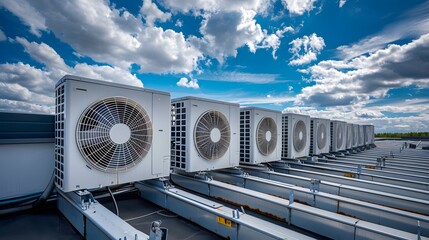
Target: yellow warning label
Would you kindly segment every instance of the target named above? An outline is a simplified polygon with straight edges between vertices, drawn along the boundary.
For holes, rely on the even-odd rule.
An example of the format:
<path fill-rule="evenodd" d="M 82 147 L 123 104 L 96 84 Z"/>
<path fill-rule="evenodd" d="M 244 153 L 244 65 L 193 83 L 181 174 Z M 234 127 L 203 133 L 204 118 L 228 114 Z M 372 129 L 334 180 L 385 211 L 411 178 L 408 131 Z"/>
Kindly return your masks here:
<path fill-rule="evenodd" d="M 232 225 L 232 224 L 231 220 L 229 220 L 219 216 L 217 216 L 217 222 L 228 227 L 231 227 Z"/>
<path fill-rule="evenodd" d="M 375 169 L 375 166 L 367 165 L 366 164 L 365 168 L 370 169 Z"/>
<path fill-rule="evenodd" d="M 344 173 L 344 177 L 354 178 L 355 176 L 355 174 L 349 173 Z"/>

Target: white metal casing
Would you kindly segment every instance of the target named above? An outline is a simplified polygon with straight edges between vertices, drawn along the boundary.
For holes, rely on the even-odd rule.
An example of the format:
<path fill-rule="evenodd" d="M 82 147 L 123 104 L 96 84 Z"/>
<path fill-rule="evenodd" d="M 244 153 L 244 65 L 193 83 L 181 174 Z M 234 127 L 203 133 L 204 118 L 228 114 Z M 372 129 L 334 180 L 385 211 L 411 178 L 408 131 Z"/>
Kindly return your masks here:
<path fill-rule="evenodd" d="M 342 121 L 331 121 L 331 152 L 335 152 L 342 151 L 346 149 L 346 122 Z"/>
<path fill-rule="evenodd" d="M 171 167 L 189 172 L 206 171 L 234 167 L 239 165 L 239 120 L 240 108 L 238 104 L 194 97 L 184 97 L 173 99 L 171 105 L 172 109 L 171 140 L 172 144 L 171 155 Z M 194 142 L 194 132 L 196 123 L 203 114 L 210 111 L 218 111 L 225 115 L 229 123 L 230 129 L 230 144 L 227 150 L 223 156 L 214 160 L 205 160 L 199 153 Z"/>
<path fill-rule="evenodd" d="M 330 121 L 329 119 L 317 118 L 311 118 L 310 135 L 310 155 L 318 155 L 324 153 L 329 153 L 330 147 Z M 325 130 L 322 136 L 324 140 L 323 140 L 325 143 L 323 147 L 319 146 L 318 140 L 318 136 L 320 130 L 321 132 L 324 127 Z"/>
<path fill-rule="evenodd" d="M 352 130 L 353 140 L 352 147 L 354 148 L 358 147 L 359 141 L 359 125 L 357 124 L 352 124 Z"/>
<path fill-rule="evenodd" d="M 375 126 L 373 125 L 371 125 L 371 133 L 370 137 L 371 135 L 370 140 L 370 144 L 374 144 L 375 142 Z"/>
<path fill-rule="evenodd" d="M 372 125 L 364 125 L 364 141 L 365 145 L 369 145 L 373 143 L 374 143 L 374 126 Z"/>
<path fill-rule="evenodd" d="M 282 116 L 282 159 L 290 159 L 302 157 L 305 157 L 309 155 L 310 145 L 310 116 L 291 113 L 283 113 Z M 297 135 L 301 140 L 305 137 L 304 146 L 301 151 L 297 151 L 294 146 L 294 135 Z M 301 120 L 305 125 L 305 132 L 300 132 L 294 133 L 294 129 L 296 125 Z"/>
<path fill-rule="evenodd" d="M 282 126 L 282 113 L 279 111 L 272 110 L 254 107 L 246 107 L 240 109 L 240 162 L 250 164 L 257 164 L 265 162 L 276 161 L 281 159 L 282 136 L 281 138 Z M 265 118 L 271 118 L 275 122 L 277 131 L 276 136 L 276 141 L 274 151 L 269 154 L 265 155 L 260 152 L 257 145 L 257 130 L 259 123 Z"/>
<path fill-rule="evenodd" d="M 358 138 L 358 146 L 360 147 L 365 145 L 365 139 L 364 134 L 365 136 L 364 130 L 364 126 L 359 124 L 358 127 L 359 125 Z"/>
<path fill-rule="evenodd" d="M 164 144 L 170 141 L 170 94 L 141 88 L 67 75 L 57 83 L 56 91 L 57 99 L 56 130 L 56 186 L 65 192 L 81 189 L 90 189 L 166 176 L 169 174 L 170 148 L 169 144 Z M 84 158 L 78 149 L 75 132 L 77 128 L 77 124 L 81 115 L 88 106 L 98 101 L 113 96 L 120 96 L 131 99 L 141 105 L 149 116 L 153 130 L 152 143 L 150 148 L 143 160 L 136 165 L 124 171 L 113 173 L 104 172 L 91 167 Z"/>
<path fill-rule="evenodd" d="M 346 123 L 346 149 L 352 149 L 353 145 L 353 124 L 349 123 Z"/>

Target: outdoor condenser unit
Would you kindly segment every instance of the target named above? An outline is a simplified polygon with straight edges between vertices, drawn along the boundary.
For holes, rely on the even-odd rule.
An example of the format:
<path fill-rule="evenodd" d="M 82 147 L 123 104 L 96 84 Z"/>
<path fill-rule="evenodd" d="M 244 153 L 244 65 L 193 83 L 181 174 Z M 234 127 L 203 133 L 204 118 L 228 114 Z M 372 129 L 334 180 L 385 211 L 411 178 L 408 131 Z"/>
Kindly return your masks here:
<path fill-rule="evenodd" d="M 290 113 L 283 113 L 282 116 L 282 159 L 288 159 L 295 158 L 304 157 L 309 155 L 310 145 L 310 116 Z"/>
<path fill-rule="evenodd" d="M 211 170 L 234 167 L 239 165 L 239 131 L 240 133 L 239 124 L 240 109 L 238 104 L 200 98 L 192 97 L 182 97 L 184 98 L 173 99 L 171 105 L 171 167 L 189 172 L 193 172 Z"/>
<path fill-rule="evenodd" d="M 55 148 L 55 166 L 56 186 L 65 192 L 81 189 L 90 189 L 167 176 L 169 172 L 170 147 L 168 143 L 170 134 L 170 97 L 169 93 L 162 92 L 79 77 L 66 75 L 56 85 Z"/>
<path fill-rule="evenodd" d="M 279 111 L 253 107 L 246 107 L 240 109 L 240 163 L 255 164 L 266 162 L 281 160 L 281 131 L 282 113 Z"/>

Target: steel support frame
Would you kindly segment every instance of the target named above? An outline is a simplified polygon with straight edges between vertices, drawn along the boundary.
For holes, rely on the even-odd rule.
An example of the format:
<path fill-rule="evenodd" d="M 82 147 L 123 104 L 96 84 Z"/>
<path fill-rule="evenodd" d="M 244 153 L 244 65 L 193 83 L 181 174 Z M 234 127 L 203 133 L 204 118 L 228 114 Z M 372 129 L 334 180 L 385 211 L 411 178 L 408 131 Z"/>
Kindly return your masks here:
<path fill-rule="evenodd" d="M 292 168 L 305 170 L 320 173 L 330 174 L 340 176 L 347 176 L 353 178 L 357 178 L 369 181 L 372 181 L 382 183 L 390 184 L 412 188 L 424 190 L 429 191 L 429 183 L 397 178 L 384 176 L 371 175 L 364 173 L 358 173 L 357 171 L 353 171 L 337 169 L 306 164 L 299 163 L 299 164 L 285 162 L 283 165 L 289 164 Z M 272 165 L 275 169 L 282 172 L 286 170 L 285 167 L 277 166 Z"/>
<path fill-rule="evenodd" d="M 59 210 L 75 228 L 80 233 L 84 239 L 119 239 L 138 240 L 147 239 L 151 240 L 166 239 L 164 238 L 151 238 L 147 235 L 136 229 L 130 225 L 94 199 L 91 193 L 86 190 L 71 192 L 63 192 L 57 188 L 58 191 L 57 206 Z"/>
<path fill-rule="evenodd" d="M 207 229 L 221 236 L 232 240 L 239 239 L 314 239 L 302 234 L 258 218 L 249 215 L 239 210 L 230 208 L 218 203 L 177 188 L 172 185 L 167 179 L 158 179 L 141 182 L 136 182 L 135 185 L 141 193 L 141 197 L 175 213 L 182 217 L 194 222 Z"/>
<path fill-rule="evenodd" d="M 290 196 L 291 192 L 283 189 L 282 196 L 278 196 L 274 193 L 269 194 L 261 192 L 260 189 L 256 191 L 210 179 L 200 179 L 173 173 L 171 177 L 176 184 L 191 190 L 235 205 L 244 207 L 270 217 L 276 220 L 289 223 L 290 224 L 321 235 L 327 237 L 337 239 L 417 239 L 417 234 L 407 232 L 357 219 L 353 217 L 342 215 L 303 204 L 297 201 L 295 197 L 296 192 L 292 191 L 292 196 Z M 424 226 L 428 228 L 429 224 Z"/>
<path fill-rule="evenodd" d="M 394 186 L 396 185 L 382 183 L 360 179 L 347 177 L 328 174 L 305 170 L 291 168 L 286 166 L 276 168 L 275 170 L 265 167 L 266 166 L 258 167 L 242 166 L 243 169 L 253 175 L 282 182 L 304 187 L 309 186 L 310 179 L 319 179 L 323 181 L 320 184 L 322 191 L 338 195 L 341 191 L 341 188 L 348 189 L 353 189 L 354 186 L 359 192 L 362 189 L 367 190 L 371 190 L 407 197 L 429 201 L 429 191 L 400 186 Z"/>

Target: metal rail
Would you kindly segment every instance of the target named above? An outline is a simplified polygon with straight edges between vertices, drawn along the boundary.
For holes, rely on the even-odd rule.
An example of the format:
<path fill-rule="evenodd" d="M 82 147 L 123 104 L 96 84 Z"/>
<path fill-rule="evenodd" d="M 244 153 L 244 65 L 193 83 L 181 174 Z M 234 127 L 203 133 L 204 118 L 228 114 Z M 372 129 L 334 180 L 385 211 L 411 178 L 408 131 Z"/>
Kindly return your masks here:
<path fill-rule="evenodd" d="M 174 183 L 191 190 L 229 203 L 244 207 L 266 215 L 280 221 L 286 222 L 304 229 L 315 232 L 323 236 L 336 239 L 417 239 L 417 221 L 414 221 L 414 226 L 410 226 L 401 222 L 404 218 L 395 218 L 400 215 L 394 213 L 394 224 L 386 222 L 387 223 L 400 228 L 394 228 L 383 226 L 385 222 L 382 221 L 381 225 L 361 220 L 357 218 L 336 213 L 303 204 L 299 201 L 300 195 L 299 191 L 283 189 L 273 189 L 271 183 L 266 183 L 260 182 L 261 186 L 257 187 L 253 182 L 246 183 L 246 188 L 235 186 L 209 178 L 203 179 L 198 179 L 173 173 L 171 177 Z M 429 220 L 423 216 L 424 222 L 424 234 L 429 234 Z M 314 201 L 327 206 L 331 203 L 323 201 L 323 197 L 319 198 L 319 193 L 312 196 L 318 196 Z M 342 211 L 351 208 L 341 203 L 338 211 Z M 401 228 L 406 228 L 415 232 L 413 233 L 397 230 Z M 257 188 L 257 190 L 251 189 L 252 187 Z"/>
<path fill-rule="evenodd" d="M 167 178 L 134 183 L 141 193 L 141 197 L 173 212 L 223 237 L 230 239 L 314 239 L 305 235 L 275 224 L 269 222 L 252 216 L 238 210 L 230 208 L 218 203 L 177 188 L 171 185 Z"/>
<path fill-rule="evenodd" d="M 136 229 L 120 218 L 95 200 L 90 192 L 85 190 L 83 191 L 71 192 L 65 193 L 58 189 L 57 206 L 60 211 L 76 229 L 81 234 L 84 239 L 128 239 L 133 240 L 142 239 L 157 240 L 166 239 L 166 236 L 160 228 L 151 229 L 151 235 L 149 236 Z M 155 233 L 152 234 L 152 229 Z"/>
<path fill-rule="evenodd" d="M 406 187 L 424 190 L 429 191 L 429 183 L 425 182 L 414 181 L 406 179 L 402 179 L 393 177 L 382 176 L 372 175 L 364 173 L 359 174 L 357 169 L 354 171 L 338 169 L 331 168 L 319 166 L 307 164 L 289 163 L 292 169 L 298 169 L 310 171 L 318 173 L 322 173 L 353 178 L 357 178 L 365 180 L 389 184 Z M 273 165 L 276 171 L 285 173 L 289 173 L 289 169 Z"/>

